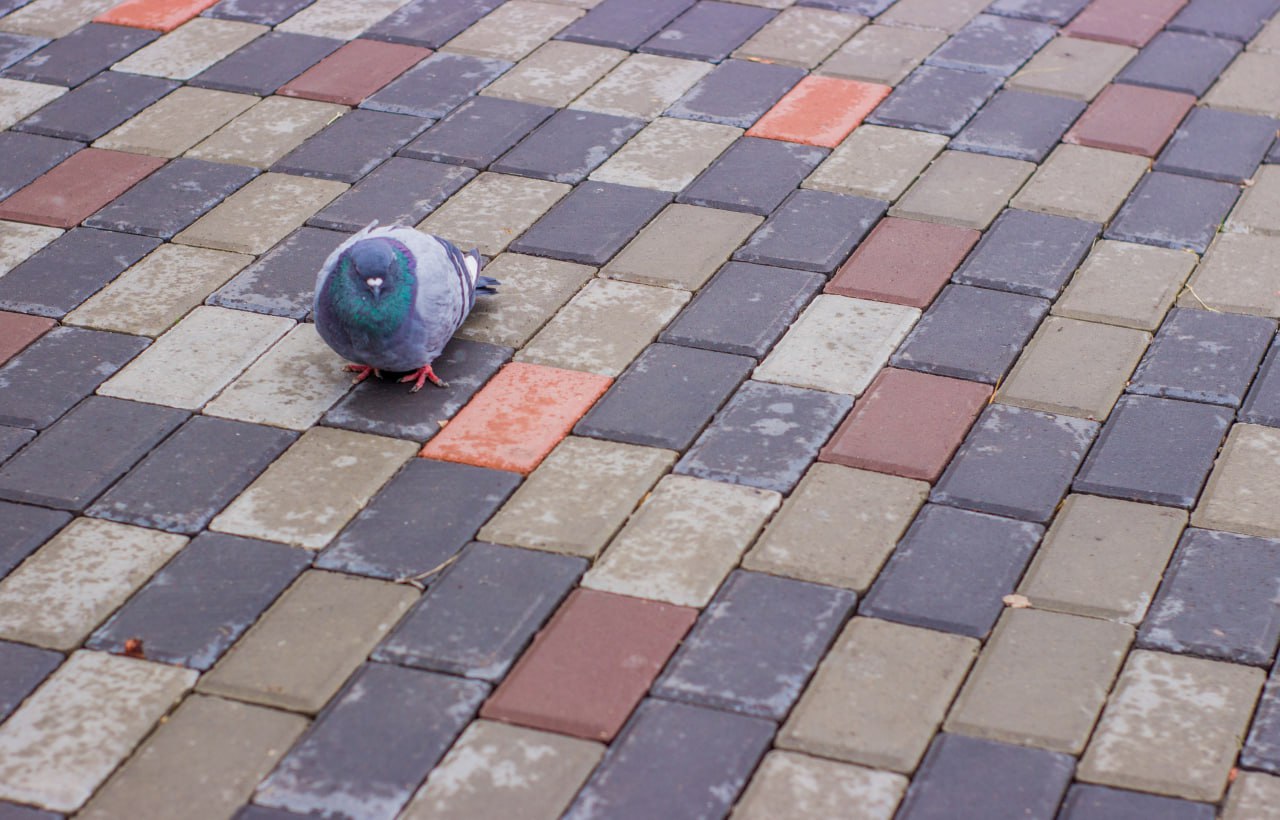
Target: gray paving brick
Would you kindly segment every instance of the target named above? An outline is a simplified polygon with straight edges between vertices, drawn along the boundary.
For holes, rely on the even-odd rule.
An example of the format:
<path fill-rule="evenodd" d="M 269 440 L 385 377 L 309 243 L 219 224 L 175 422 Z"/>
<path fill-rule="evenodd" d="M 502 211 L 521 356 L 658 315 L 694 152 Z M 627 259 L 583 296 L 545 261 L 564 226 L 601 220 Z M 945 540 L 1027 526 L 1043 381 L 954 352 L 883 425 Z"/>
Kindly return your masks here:
<path fill-rule="evenodd" d="M 159 245 L 158 239 L 89 228 L 75 228 L 61 236 L 0 278 L 0 308 L 52 318 L 61 318 Z"/>
<path fill-rule="evenodd" d="M 110 71 L 105 71 L 31 115 L 16 126 L 16 130 L 85 142 L 95 140 L 141 111 L 177 87 L 179 83 L 161 78 Z"/>
<path fill-rule="evenodd" d="M 347 238 L 347 234 L 304 226 L 295 231 L 209 297 L 206 304 L 273 315 L 284 316 L 300 320 L 307 316 L 312 308 L 316 273 L 330 253 Z"/>
<path fill-rule="evenodd" d="M 256 39 L 207 69 L 189 81 L 190 85 L 235 92 L 267 96 L 330 54 L 343 44 L 340 40 L 295 33 L 271 31 Z"/>
<path fill-rule="evenodd" d="M 65 36 L 60 38 L 6 69 L 5 76 L 18 79 L 73 87 L 77 86 L 158 37 L 159 33 L 138 28 L 91 23 Z"/>
<path fill-rule="evenodd" d="M 1167 26 L 1169 30 L 1196 33 L 1247 42 L 1261 29 L 1263 25 L 1280 7 L 1280 3 L 1275 0 L 1241 0 L 1225 5 L 1208 0 L 1192 0 Z"/>
<path fill-rule="evenodd" d="M 694 0 L 656 0 L 643 4 L 632 3 L 627 0 L 603 0 L 584 16 L 562 31 L 556 38 L 633 50 L 694 4 Z"/>
<path fill-rule="evenodd" d="M 823 191 L 805 189 L 794 191 L 741 249 L 732 256 L 735 260 L 788 267 L 828 274 L 837 268 L 886 211 L 887 203 L 861 196 L 846 196 Z"/>
<path fill-rule="evenodd" d="M 1058 25 L 1065 25 L 1088 4 L 1088 0 L 995 0 L 985 11 L 990 14 L 1026 19 Z"/>
<path fill-rule="evenodd" d="M 222 0 L 204 12 L 204 16 L 273 26 L 285 20 L 306 6 L 311 4 L 315 0 Z"/>
<path fill-rule="evenodd" d="M 139 234 L 166 239 L 170 239 L 256 176 L 258 172 L 252 168 L 187 158 L 178 158 L 171 161 L 83 222 L 88 227 Z"/>
<path fill-rule="evenodd" d="M 768 216 L 809 174 L 830 153 L 825 149 L 777 140 L 745 137 L 737 141 L 677 197 L 677 202 L 719 208 Z"/>
<path fill-rule="evenodd" d="M 15 132 L 0 132 L 0 150 L 6 155 L 6 162 L 0 170 L 0 197 L 7 197 L 30 183 L 71 155 L 79 151 L 82 146 L 73 141 L 38 135 Z"/>
<path fill-rule="evenodd" d="M 7 426 L 0 426 L 0 463 L 12 456 L 35 435 L 35 431 L 27 429 Z"/>
<path fill-rule="evenodd" d="M 308 224 L 322 228 L 352 232 L 360 230 L 375 220 L 384 225 L 415 225 L 473 178 L 477 173 L 469 168 L 393 156 L 380 165 L 354 186 L 308 220 Z"/>
<path fill-rule="evenodd" d="M 64 656 L 60 653 L 27 645 L 0 640 L 0 721 L 6 719 L 41 682 L 62 663 Z M 0 809 L 0 817 L 4 816 Z"/>
<path fill-rule="evenodd" d="M 1136 186 L 1104 234 L 1106 238 L 1179 249 L 1184 248 L 1203 254 L 1239 193 L 1239 187 L 1230 184 L 1153 171 L 1145 176 Z"/>
<path fill-rule="evenodd" d="M 1097 223 L 1009 208 L 999 217 L 953 277 L 953 281 L 1050 299 L 1055 299 L 1090 249 L 1101 228 Z"/>
<path fill-rule="evenodd" d="M 593 112 L 565 109 L 556 113 L 493 165 L 493 171 L 522 175 L 564 183 L 576 184 L 584 179 L 646 125 L 643 120 Z"/>
<path fill-rule="evenodd" d="M 461 164 L 482 170 L 512 147 L 555 112 L 554 108 L 495 97 L 479 96 L 466 101 L 399 152 L 401 156 L 438 162 Z"/>
<path fill-rule="evenodd" d="M 946 68 L 966 70 L 1007 77 L 1056 35 L 1056 29 L 1052 26 L 1026 20 L 1001 17 L 989 14 L 979 14 L 926 59 L 926 64 Z"/>
<path fill-rule="evenodd" d="M 665 192 L 610 183 L 586 182 L 578 186 L 553 207 L 527 232 L 508 247 L 510 251 L 538 256 L 548 256 L 596 266 L 603 265 L 671 200 L 671 195 Z"/>
<path fill-rule="evenodd" d="M 1240 765 L 1250 769 L 1257 769 L 1275 774 L 1280 772 L 1280 678 L 1273 667 L 1263 689 L 1248 735 L 1240 752 Z"/>
<path fill-rule="evenodd" d="M 665 112 L 666 116 L 710 122 L 748 129 L 806 74 L 798 67 L 745 60 L 728 60 L 716 67 Z"/>
<path fill-rule="evenodd" d="M 1250 390 L 1241 408 L 1239 416 L 1240 420 L 1248 423 L 1280 427 L 1280 369 L 1277 369 L 1277 362 L 1280 358 L 1280 343 L 1273 342 L 1269 351 L 1261 366 Z"/>
<path fill-rule="evenodd" d="M 1069 789 L 1058 818 L 1062 820 L 1144 820 L 1158 816 L 1167 820 L 1213 820 L 1216 808 L 1208 804 L 1126 790 L 1076 783 Z"/>
<path fill-rule="evenodd" d="M 1043 161 L 1065 132 L 1086 107 L 1084 102 L 1067 98 L 1006 88 L 994 96 L 949 144 L 948 148 L 971 151 L 1039 163 Z"/>
<path fill-rule="evenodd" d="M 49 40 L 45 38 L 28 36 L 6 32 L 0 32 L 0 69 L 6 68 L 15 63 L 47 44 Z"/>
<path fill-rule="evenodd" d="M 867 123 L 914 129 L 949 135 L 956 135 L 1001 85 L 1001 79 L 997 76 L 930 65 L 924 65 L 912 72 L 866 120 Z"/>
<path fill-rule="evenodd" d="M 1171 31 L 1162 31 L 1144 47 L 1140 53 L 1115 77 L 1118 81 L 1202 96 L 1242 48 L 1240 44 L 1228 39 Z"/>
<path fill-rule="evenodd" d="M 438 48 L 470 26 L 499 5 L 498 0 L 413 0 L 398 9 L 367 30 L 363 36 L 373 39 L 431 48 Z"/>
<path fill-rule="evenodd" d="M 1130 381 L 1129 391 L 1139 394 L 1233 406 L 1239 406 L 1276 331 L 1276 322 L 1264 317 L 1182 308 L 1176 308 L 1169 313 Z"/>
<path fill-rule="evenodd" d="M 353 183 L 360 179 L 423 131 L 431 123 L 421 118 L 373 111 L 355 110 L 341 117 L 278 161 L 270 170 L 277 172 L 296 174 Z"/>
<path fill-rule="evenodd" d="M 359 104 L 363 109 L 437 119 L 446 115 L 510 68 L 512 63 L 495 59 L 440 52 L 431 56 Z"/>
<path fill-rule="evenodd" d="M 0 501 L 0 524 L 7 535 L 4 541 L 0 541 L 0 577 L 4 577 L 72 518 L 68 513 L 22 504 Z"/>
<path fill-rule="evenodd" d="M 639 51 L 675 57 L 719 63 L 774 16 L 771 10 L 715 0 L 701 0 L 643 43 Z"/>
<path fill-rule="evenodd" d="M 1198 107 L 1193 108 L 1175 132 L 1154 166 L 1158 170 L 1236 183 L 1241 183 L 1253 176 L 1280 128 L 1280 119 Z"/>

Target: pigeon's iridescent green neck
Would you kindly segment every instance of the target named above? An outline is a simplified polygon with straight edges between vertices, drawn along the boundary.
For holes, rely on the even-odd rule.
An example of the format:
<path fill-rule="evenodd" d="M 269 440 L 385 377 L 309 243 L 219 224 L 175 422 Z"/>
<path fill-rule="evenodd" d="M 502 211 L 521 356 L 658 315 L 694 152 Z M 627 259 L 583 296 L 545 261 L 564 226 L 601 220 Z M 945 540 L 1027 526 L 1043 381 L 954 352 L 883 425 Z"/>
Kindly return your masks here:
<path fill-rule="evenodd" d="M 340 261 L 337 273 L 329 278 L 327 293 L 336 313 L 350 330 L 376 337 L 385 337 L 394 332 L 409 316 L 414 300 L 413 278 L 409 271 L 409 262 L 398 248 L 394 250 L 399 263 L 397 275 L 385 277 L 384 285 L 378 298 L 366 287 L 350 260 L 344 256 Z"/>

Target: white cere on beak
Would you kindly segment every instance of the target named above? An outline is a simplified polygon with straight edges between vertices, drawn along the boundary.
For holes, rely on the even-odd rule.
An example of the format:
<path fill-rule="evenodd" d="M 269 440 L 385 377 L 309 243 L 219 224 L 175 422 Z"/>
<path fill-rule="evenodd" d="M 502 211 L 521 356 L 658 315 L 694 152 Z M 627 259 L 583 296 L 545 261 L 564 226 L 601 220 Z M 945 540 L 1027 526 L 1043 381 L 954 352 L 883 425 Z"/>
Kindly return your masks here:
<path fill-rule="evenodd" d="M 383 279 L 379 277 L 370 277 L 365 280 L 367 286 L 371 289 L 376 290 L 381 287 L 383 283 Z"/>

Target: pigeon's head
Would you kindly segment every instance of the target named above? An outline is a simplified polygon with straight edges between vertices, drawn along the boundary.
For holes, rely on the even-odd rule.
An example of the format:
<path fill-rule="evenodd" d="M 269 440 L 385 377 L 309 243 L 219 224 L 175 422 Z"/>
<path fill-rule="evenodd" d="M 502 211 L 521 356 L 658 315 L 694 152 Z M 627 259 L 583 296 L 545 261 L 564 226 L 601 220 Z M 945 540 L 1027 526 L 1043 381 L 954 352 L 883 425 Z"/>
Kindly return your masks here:
<path fill-rule="evenodd" d="M 345 252 L 344 267 L 348 275 L 355 279 L 359 288 L 366 290 L 375 302 L 381 299 L 383 294 L 395 292 L 408 284 L 412 274 L 409 268 L 408 254 L 393 241 L 382 238 L 370 238 L 355 243 Z"/>

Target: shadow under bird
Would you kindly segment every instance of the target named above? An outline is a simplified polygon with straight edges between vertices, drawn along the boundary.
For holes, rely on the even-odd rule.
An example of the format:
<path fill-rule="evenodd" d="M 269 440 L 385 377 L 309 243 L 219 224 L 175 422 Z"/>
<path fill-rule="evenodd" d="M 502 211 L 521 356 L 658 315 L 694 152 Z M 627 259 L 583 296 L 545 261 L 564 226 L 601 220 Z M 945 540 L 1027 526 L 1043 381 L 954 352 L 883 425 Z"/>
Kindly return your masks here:
<path fill-rule="evenodd" d="M 477 293 L 492 294 L 499 281 L 479 275 L 481 261 L 477 250 L 465 254 L 447 240 L 406 227 L 378 227 L 375 221 L 337 247 L 325 262 L 317 278 L 314 303 L 314 321 L 320 337 L 341 356 L 352 362 L 345 368 L 356 373 L 355 383 L 382 372 L 409 373 L 398 381 L 414 383 L 411 392 L 417 392 L 427 380 L 440 387 L 447 386 L 430 367 L 473 308 Z"/>

